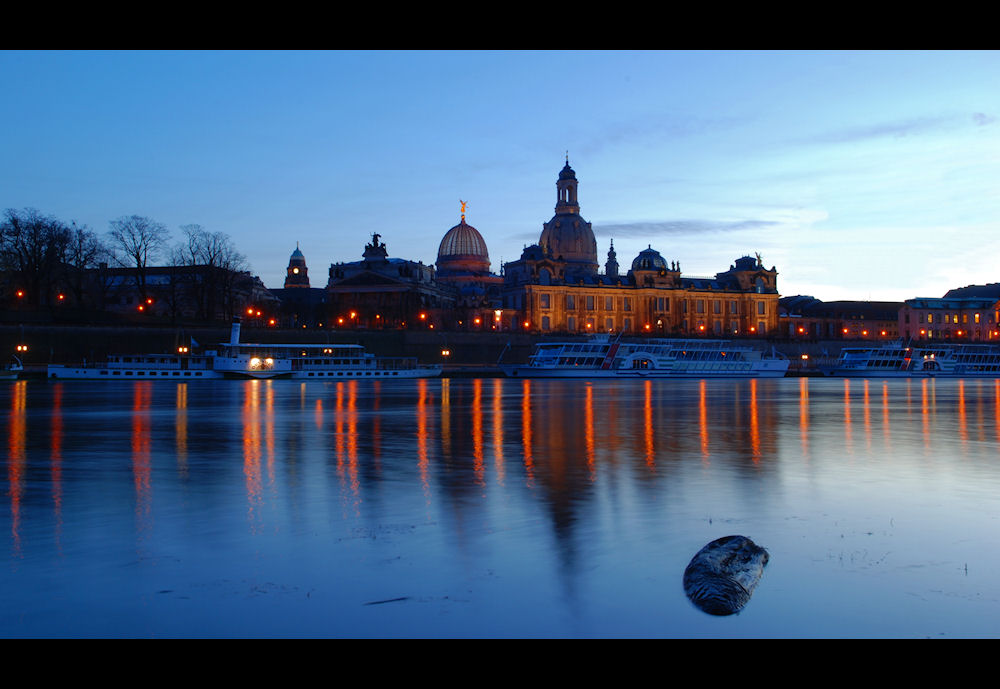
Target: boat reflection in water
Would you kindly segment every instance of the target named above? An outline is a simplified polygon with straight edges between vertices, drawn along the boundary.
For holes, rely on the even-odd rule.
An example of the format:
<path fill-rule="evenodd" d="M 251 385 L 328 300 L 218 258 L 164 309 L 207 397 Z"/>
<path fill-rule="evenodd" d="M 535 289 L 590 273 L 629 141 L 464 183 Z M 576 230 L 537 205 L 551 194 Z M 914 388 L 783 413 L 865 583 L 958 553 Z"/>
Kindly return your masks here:
<path fill-rule="evenodd" d="M 18 381 L 0 391 L 6 444 L 0 634 L 11 636 L 830 636 L 993 635 L 999 611 L 992 574 L 1000 568 L 1000 538 L 990 515 L 1000 513 L 1000 380 L 563 380 L 457 379 L 211 382 L 197 383 Z M 775 558 L 750 605 L 724 622 L 691 607 L 679 582 L 693 551 L 733 532 L 753 535 Z"/>

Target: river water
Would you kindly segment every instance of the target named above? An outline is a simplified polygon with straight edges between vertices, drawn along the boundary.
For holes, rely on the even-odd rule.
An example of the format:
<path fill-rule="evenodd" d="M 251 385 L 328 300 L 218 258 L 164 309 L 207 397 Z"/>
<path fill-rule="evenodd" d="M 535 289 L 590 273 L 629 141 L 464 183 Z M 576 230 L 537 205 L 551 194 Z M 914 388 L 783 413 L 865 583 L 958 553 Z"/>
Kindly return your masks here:
<path fill-rule="evenodd" d="M 620 381 L 453 379 L 325 382 L 265 381 L 134 382 L 20 381 L 0 386 L 0 432 L 6 447 L 4 508 L 0 514 L 0 637 L 969 637 L 1000 634 L 1000 380 L 851 380 L 802 378 L 752 381 Z M 771 559 L 750 602 L 738 615 L 713 618 L 687 601 L 680 581 L 687 563 L 706 542 L 740 533 L 768 549 Z"/>

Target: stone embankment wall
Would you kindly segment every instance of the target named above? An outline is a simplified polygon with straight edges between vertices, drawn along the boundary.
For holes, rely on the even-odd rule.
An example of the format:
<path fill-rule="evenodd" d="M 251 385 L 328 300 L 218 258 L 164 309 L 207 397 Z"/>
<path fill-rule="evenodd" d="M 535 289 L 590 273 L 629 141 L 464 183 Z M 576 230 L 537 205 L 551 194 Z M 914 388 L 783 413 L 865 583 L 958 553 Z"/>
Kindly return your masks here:
<path fill-rule="evenodd" d="M 417 357 L 421 363 L 441 363 L 451 367 L 487 367 L 495 365 L 502 355 L 504 362 L 526 362 L 537 341 L 571 339 L 564 335 L 532 335 L 520 333 L 483 333 L 424 331 L 379 331 L 283 330 L 249 327 L 245 323 L 241 330 L 241 342 L 360 343 L 376 355 Z M 205 327 L 98 326 L 39 324 L 25 323 L 20 325 L 0 325 L 0 352 L 4 359 L 21 343 L 29 346 L 26 364 L 33 365 L 102 361 L 110 354 L 163 353 L 175 351 L 179 345 L 188 345 L 192 336 L 203 349 L 229 340 L 229 326 Z M 810 342 L 743 340 L 761 349 L 774 348 L 792 360 L 792 370 L 831 363 L 839 354 L 841 347 L 857 343 L 842 341 Z"/>

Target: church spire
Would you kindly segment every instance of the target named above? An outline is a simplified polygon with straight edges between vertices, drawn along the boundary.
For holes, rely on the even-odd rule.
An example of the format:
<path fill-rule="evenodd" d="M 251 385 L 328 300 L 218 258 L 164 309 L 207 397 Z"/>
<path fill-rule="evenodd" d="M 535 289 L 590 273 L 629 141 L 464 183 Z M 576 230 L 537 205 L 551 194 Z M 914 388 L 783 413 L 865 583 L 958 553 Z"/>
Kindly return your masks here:
<path fill-rule="evenodd" d="M 616 253 L 613 244 L 613 239 L 612 237 L 610 248 L 608 252 L 608 259 L 606 263 L 606 275 L 611 278 L 617 278 L 619 274 L 619 266 L 616 257 Z"/>
<path fill-rule="evenodd" d="M 564 167 L 560 172 L 557 182 L 557 202 L 555 210 L 556 214 L 563 214 L 567 213 L 576 214 L 580 212 L 577 196 L 577 190 L 578 182 L 574 171 L 570 166 L 568 160 L 568 150 L 566 156 L 566 163 Z"/>

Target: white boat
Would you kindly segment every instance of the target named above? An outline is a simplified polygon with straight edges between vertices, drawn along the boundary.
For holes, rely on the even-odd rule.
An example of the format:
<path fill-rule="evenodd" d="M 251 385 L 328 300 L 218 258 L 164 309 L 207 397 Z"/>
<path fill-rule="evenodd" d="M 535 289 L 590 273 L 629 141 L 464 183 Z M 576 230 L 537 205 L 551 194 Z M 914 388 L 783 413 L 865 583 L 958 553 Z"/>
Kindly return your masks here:
<path fill-rule="evenodd" d="M 13 380 L 17 379 L 24 369 L 21 360 L 15 356 L 11 356 L 12 360 L 0 369 L 0 380 Z"/>
<path fill-rule="evenodd" d="M 633 341 L 612 340 L 608 335 L 596 335 L 585 341 L 539 343 L 527 364 L 501 364 L 500 368 L 509 377 L 531 378 L 554 377 L 593 378 L 749 378 L 785 376 L 790 362 L 777 352 L 768 356 L 748 345 L 721 340 L 640 339 Z"/>
<path fill-rule="evenodd" d="M 872 347 L 844 347 L 836 364 L 824 371 L 828 376 L 849 377 L 1000 377 L 1000 347 L 993 345 L 936 345 L 928 344 L 906 345 L 900 341 L 890 344 Z"/>
<path fill-rule="evenodd" d="M 48 377 L 76 379 L 162 379 L 185 380 L 232 378 L 284 378 L 307 379 L 384 378 L 417 378 L 438 376 L 441 372 L 441 365 L 418 365 L 415 358 L 398 358 L 378 357 L 368 352 L 361 345 L 339 344 L 260 344 L 239 342 L 240 324 L 236 319 L 232 327 L 230 342 L 218 345 L 218 349 L 206 351 L 201 354 L 186 354 L 118 355 L 109 357 L 105 364 L 48 365 Z"/>

